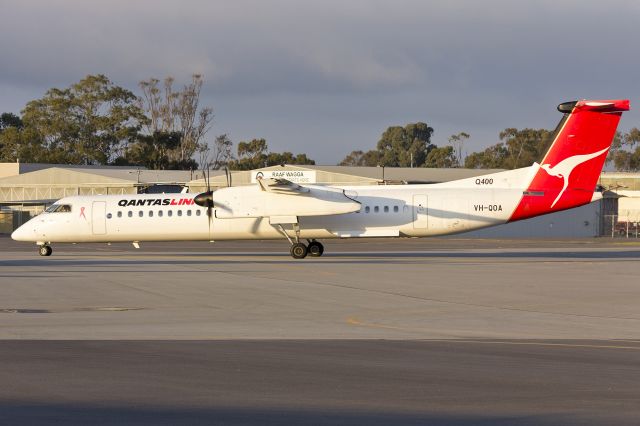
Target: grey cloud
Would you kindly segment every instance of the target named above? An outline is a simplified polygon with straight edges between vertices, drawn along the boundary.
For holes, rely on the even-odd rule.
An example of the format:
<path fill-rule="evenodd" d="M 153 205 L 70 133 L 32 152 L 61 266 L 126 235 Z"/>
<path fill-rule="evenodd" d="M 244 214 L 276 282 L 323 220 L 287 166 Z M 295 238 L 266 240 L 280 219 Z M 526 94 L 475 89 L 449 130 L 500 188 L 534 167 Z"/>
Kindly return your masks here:
<path fill-rule="evenodd" d="M 204 101 L 214 106 L 217 115 L 215 132 L 228 130 L 234 138 L 266 137 L 273 148 L 307 152 L 322 162 L 335 163 L 351 148 L 372 147 L 381 131 L 389 125 L 424 119 L 436 128 L 436 140 L 444 143 L 448 134 L 462 130 L 472 133 L 474 149 L 496 142 L 498 131 L 508 126 L 552 127 L 558 118 L 553 106 L 561 101 L 584 97 L 639 97 L 636 73 L 640 61 L 635 44 L 635 28 L 640 16 L 640 7 L 634 1 L 587 2 L 581 1 L 548 1 L 526 2 L 500 1 L 257 1 L 212 2 L 202 1 L 129 1 L 89 2 L 77 0 L 53 2 L 7 2 L 3 7 L 3 24 L 0 28 L 0 90 L 0 108 L 17 112 L 32 95 L 38 96 L 51 86 L 65 86 L 90 73 L 104 73 L 117 83 L 134 90 L 141 79 L 171 75 L 184 82 L 193 71 L 205 74 Z M 626 116 L 622 127 L 636 125 L 638 116 L 634 111 Z"/>

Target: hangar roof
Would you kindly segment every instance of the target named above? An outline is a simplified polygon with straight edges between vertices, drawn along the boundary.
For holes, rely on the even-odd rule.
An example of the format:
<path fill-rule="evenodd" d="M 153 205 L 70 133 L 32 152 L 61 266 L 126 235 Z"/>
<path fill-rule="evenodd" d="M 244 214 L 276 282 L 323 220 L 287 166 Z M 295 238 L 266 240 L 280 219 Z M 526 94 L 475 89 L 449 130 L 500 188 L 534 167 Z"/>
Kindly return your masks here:
<path fill-rule="evenodd" d="M 251 184 L 252 173 L 258 172 L 286 170 L 291 171 L 312 171 L 316 172 L 316 182 L 322 184 L 345 185 L 367 185 L 376 184 L 380 179 L 354 174 L 348 174 L 338 168 L 334 171 L 330 171 L 319 168 L 311 168 L 306 166 L 290 165 L 281 166 L 279 165 L 252 170 L 244 171 L 231 171 L 231 181 L 233 186 L 247 185 Z M 211 171 L 210 184 L 214 188 L 227 186 L 227 179 L 224 171 L 217 170 Z M 188 183 L 189 187 L 201 189 L 206 187 L 205 180 L 201 177 L 192 180 Z"/>
<path fill-rule="evenodd" d="M 69 169 L 65 168 L 51 167 L 22 174 L 3 178 L 0 179 L 0 185 L 5 186 L 28 185 L 32 186 L 41 185 L 64 185 L 118 183 L 129 185 L 136 180 L 126 179 L 121 179 L 102 175 L 82 169 Z"/>
<path fill-rule="evenodd" d="M 87 166 L 50 165 L 42 164 L 30 164 L 31 167 L 21 167 L 15 170 L 19 172 L 5 177 L 0 176 L 0 185 L 11 184 L 65 184 L 84 183 L 88 184 L 95 183 L 124 183 L 132 185 L 138 184 L 175 183 L 183 184 L 194 178 L 199 172 L 172 170 L 150 170 L 142 168 L 130 167 Z"/>
<path fill-rule="evenodd" d="M 72 185 L 95 186 L 132 186 L 162 183 L 187 184 L 198 189 L 206 187 L 202 171 L 150 170 L 134 167 L 80 166 L 37 164 L 0 163 L 0 186 L 40 186 L 49 185 L 68 186 Z M 291 170 L 298 171 L 316 171 L 316 183 L 340 185 L 368 185 L 380 183 L 383 179 L 392 182 L 431 183 L 443 182 L 501 171 L 497 169 L 446 169 L 424 168 L 366 167 L 299 165 L 279 165 L 258 169 L 257 171 Z M 600 182 L 605 188 L 615 189 L 640 190 L 640 173 L 602 172 Z M 251 183 L 252 171 L 232 171 L 232 185 L 246 185 Z M 216 187 L 226 186 L 226 176 L 224 170 L 210 170 L 211 186 Z M 12 170 L 20 173 L 12 176 L 2 177 L 2 171 L 9 169 L 8 165 L 15 166 Z"/>
<path fill-rule="evenodd" d="M 383 180 L 383 168 L 384 170 L 384 180 L 399 181 L 421 183 L 434 183 L 443 182 L 503 171 L 502 169 L 492 169 L 436 168 L 432 168 L 386 167 L 369 167 L 335 166 L 318 166 L 313 165 L 304 167 L 311 169 L 320 170 L 333 173 L 340 173 L 365 177 L 377 180 Z"/>

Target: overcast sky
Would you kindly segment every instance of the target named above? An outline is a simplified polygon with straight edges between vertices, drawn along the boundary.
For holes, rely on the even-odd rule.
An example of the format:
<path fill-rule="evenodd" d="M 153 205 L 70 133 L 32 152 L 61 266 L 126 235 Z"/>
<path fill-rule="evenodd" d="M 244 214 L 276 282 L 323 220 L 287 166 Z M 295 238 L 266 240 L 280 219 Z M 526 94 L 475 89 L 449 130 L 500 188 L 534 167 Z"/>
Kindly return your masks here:
<path fill-rule="evenodd" d="M 272 151 L 306 152 L 320 164 L 335 164 L 352 150 L 373 148 L 384 128 L 423 120 L 435 129 L 433 142 L 442 146 L 450 135 L 464 130 L 472 135 L 467 149 L 477 150 L 498 142 L 498 131 L 508 127 L 553 128 L 560 117 L 555 108 L 558 103 L 581 98 L 629 98 L 640 109 L 639 1 L 372 1 L 341 0 L 297 1 L 162 1 L 108 0 L 30 1 L 0 0 L 2 23 L 0 30 L 0 112 L 19 112 L 29 100 L 41 97 L 49 87 L 66 87 L 89 74 L 104 73 L 115 83 L 138 93 L 137 82 L 152 77 L 174 76 L 179 84 L 186 83 L 195 72 L 205 75 L 202 104 L 214 107 L 215 121 L 211 136 L 227 132 L 234 142 L 264 136 Z M 621 129 L 640 126 L 640 113 L 633 111 L 624 116 Z"/>

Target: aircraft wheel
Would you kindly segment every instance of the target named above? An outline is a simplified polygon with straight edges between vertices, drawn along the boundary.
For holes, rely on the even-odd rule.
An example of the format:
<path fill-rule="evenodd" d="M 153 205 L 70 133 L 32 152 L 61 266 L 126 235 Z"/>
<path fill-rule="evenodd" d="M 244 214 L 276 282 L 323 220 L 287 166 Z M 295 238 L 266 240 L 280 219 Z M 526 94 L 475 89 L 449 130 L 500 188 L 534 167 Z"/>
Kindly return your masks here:
<path fill-rule="evenodd" d="M 46 245 L 43 245 L 39 247 L 39 252 L 40 256 L 50 256 L 52 253 L 52 249 L 50 246 Z"/>
<path fill-rule="evenodd" d="M 309 255 L 315 257 L 319 257 L 323 255 L 324 249 L 323 245 L 319 242 L 314 240 L 309 243 L 308 248 L 308 253 Z"/>
<path fill-rule="evenodd" d="M 301 243 L 294 243 L 291 247 L 290 252 L 291 256 L 295 259 L 302 259 L 306 257 L 308 253 L 307 247 L 305 244 Z"/>

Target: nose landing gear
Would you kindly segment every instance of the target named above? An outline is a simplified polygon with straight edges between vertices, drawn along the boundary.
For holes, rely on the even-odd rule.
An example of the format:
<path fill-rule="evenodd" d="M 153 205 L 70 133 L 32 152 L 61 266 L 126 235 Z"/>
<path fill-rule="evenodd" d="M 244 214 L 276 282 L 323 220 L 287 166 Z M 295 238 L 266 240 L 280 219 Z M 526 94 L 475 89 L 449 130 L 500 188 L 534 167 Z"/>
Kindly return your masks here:
<path fill-rule="evenodd" d="M 39 252 L 40 256 L 49 256 L 52 254 L 52 250 L 51 246 L 44 244 L 39 246 Z"/>

